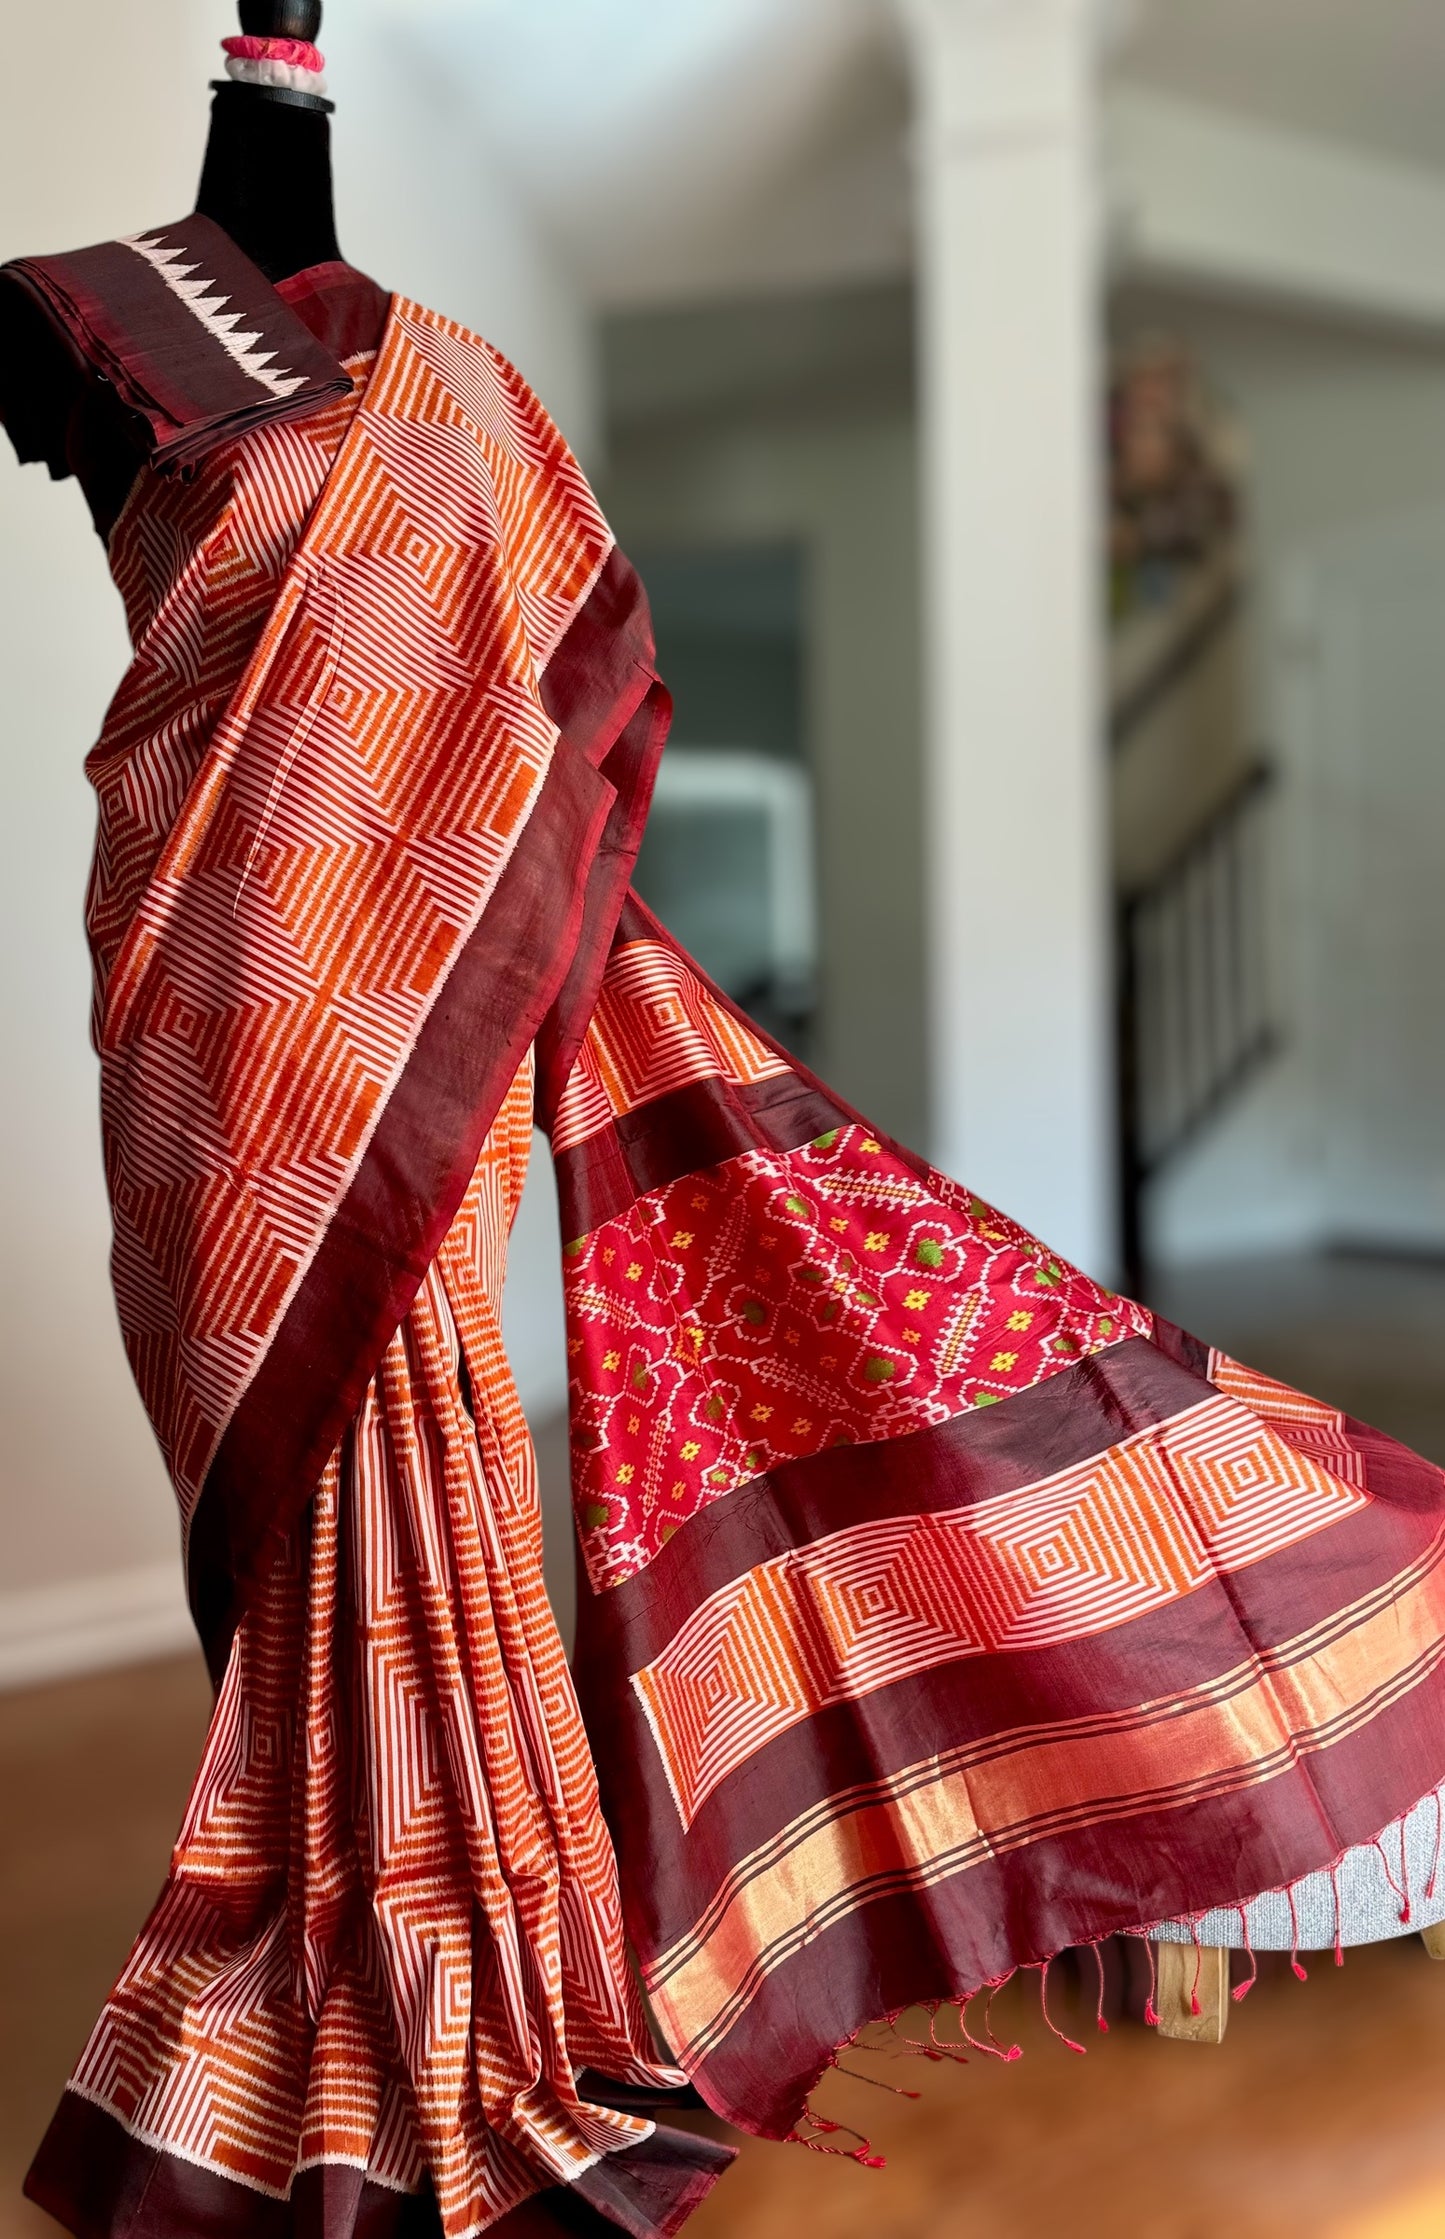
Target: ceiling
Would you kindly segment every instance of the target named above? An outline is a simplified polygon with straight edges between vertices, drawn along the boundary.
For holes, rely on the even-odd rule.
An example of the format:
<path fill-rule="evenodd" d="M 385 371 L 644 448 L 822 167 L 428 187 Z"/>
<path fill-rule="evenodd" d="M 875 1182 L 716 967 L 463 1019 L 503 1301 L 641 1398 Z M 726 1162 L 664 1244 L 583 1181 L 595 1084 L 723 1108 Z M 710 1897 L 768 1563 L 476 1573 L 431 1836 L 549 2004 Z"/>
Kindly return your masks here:
<path fill-rule="evenodd" d="M 906 75 L 896 0 L 365 0 L 369 9 L 402 26 L 416 61 L 458 98 L 539 213 L 597 304 L 614 309 L 879 280 L 905 272 L 910 261 Z M 1119 12 L 1134 22 L 1111 65 L 1125 79 L 1403 159 L 1445 167 L 1445 0 L 1135 0 Z"/>
<path fill-rule="evenodd" d="M 885 276 L 907 267 L 908 191 L 902 152 L 908 105 L 902 53 L 890 0 L 372 0 L 377 11 L 404 22 L 419 63 L 461 88 L 483 134 L 544 220 L 596 303 L 611 307 Z"/>
<path fill-rule="evenodd" d="M 1117 61 L 1124 75 L 1182 96 L 1408 161 L 1445 168 L 1445 0 L 1142 0 L 1135 30 Z"/>

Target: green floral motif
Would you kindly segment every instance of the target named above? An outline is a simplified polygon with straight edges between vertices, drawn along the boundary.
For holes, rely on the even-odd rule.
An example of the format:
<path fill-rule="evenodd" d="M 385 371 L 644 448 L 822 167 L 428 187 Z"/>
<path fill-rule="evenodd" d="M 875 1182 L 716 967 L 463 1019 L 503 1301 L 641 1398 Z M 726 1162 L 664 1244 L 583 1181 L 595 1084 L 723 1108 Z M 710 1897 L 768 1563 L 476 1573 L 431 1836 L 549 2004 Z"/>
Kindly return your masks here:
<path fill-rule="evenodd" d="M 934 1238 L 924 1238 L 916 1245 L 914 1257 L 917 1263 L 931 1269 L 936 1269 L 942 1266 L 944 1259 L 944 1247 Z"/>
<path fill-rule="evenodd" d="M 806 1200 L 793 1193 L 785 1201 L 787 1211 L 799 1217 L 807 1218 L 811 1212 L 811 1208 Z"/>
<path fill-rule="evenodd" d="M 826 1151 L 832 1148 L 838 1140 L 840 1130 L 835 1128 L 825 1132 L 813 1140 L 812 1148 Z"/>
<path fill-rule="evenodd" d="M 873 1357 L 867 1361 L 864 1371 L 866 1382 L 877 1384 L 891 1381 L 896 1372 L 896 1365 L 893 1361 L 880 1357 Z"/>
<path fill-rule="evenodd" d="M 749 1300 L 742 1306 L 742 1318 L 752 1326 L 759 1326 L 765 1322 L 767 1314 L 766 1307 L 758 1300 Z"/>
<path fill-rule="evenodd" d="M 600 1529 L 610 1522 L 610 1507 L 605 1503 L 594 1501 L 586 1504 L 583 1513 L 584 1526 L 588 1529 Z"/>

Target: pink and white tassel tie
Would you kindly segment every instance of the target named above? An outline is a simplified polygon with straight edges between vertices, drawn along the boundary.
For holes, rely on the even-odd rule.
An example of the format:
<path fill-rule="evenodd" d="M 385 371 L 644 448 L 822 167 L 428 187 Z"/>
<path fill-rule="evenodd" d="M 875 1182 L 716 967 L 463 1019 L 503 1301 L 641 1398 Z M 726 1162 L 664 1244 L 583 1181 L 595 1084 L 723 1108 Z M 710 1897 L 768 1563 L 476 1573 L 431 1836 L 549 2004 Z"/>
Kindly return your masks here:
<path fill-rule="evenodd" d="M 324 57 L 314 45 L 297 39 L 237 35 L 223 39 L 227 76 L 240 83 L 294 91 L 320 96 L 326 93 Z"/>

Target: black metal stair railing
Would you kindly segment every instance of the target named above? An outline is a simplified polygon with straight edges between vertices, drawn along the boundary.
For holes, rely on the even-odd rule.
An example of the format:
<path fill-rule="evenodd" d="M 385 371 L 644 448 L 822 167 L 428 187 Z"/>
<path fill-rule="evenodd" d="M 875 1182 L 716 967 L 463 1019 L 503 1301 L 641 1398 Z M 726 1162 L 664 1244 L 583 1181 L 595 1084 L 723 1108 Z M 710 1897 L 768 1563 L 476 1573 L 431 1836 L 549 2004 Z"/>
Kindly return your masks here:
<path fill-rule="evenodd" d="M 1265 808 L 1271 785 L 1271 772 L 1262 764 L 1251 767 L 1166 865 L 1119 901 L 1117 934 L 1121 1239 L 1127 1289 L 1137 1296 L 1148 1290 L 1146 1194 L 1149 1183 L 1197 1134 L 1276 1048 L 1278 1039 L 1270 1008 L 1267 965 Z"/>

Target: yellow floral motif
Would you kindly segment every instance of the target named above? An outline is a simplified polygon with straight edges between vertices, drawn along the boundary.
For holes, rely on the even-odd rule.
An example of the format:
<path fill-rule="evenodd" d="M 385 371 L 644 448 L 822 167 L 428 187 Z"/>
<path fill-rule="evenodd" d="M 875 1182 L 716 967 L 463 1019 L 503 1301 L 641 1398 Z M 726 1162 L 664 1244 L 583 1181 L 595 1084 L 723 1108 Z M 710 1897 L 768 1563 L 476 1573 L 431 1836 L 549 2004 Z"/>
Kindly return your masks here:
<path fill-rule="evenodd" d="M 800 1342 L 800 1332 L 795 1328 L 790 1328 L 785 1333 L 785 1343 L 796 1348 Z"/>
<path fill-rule="evenodd" d="M 774 1410 L 771 1405 L 759 1403 L 750 1410 L 750 1419 L 759 1423 L 765 1423 L 770 1420 Z"/>
<path fill-rule="evenodd" d="M 626 1270 L 627 1279 L 631 1281 L 639 1280 L 643 1271 L 640 1263 L 633 1261 Z"/>
<path fill-rule="evenodd" d="M 617 1469 L 615 1481 L 618 1485 L 625 1486 L 632 1483 L 635 1473 L 634 1464 L 623 1464 Z"/>
<path fill-rule="evenodd" d="M 690 1462 L 698 1458 L 701 1451 L 701 1444 L 696 1441 L 686 1441 L 681 1448 L 681 1455 L 684 1461 Z"/>
<path fill-rule="evenodd" d="M 641 1418 L 634 1414 L 628 1418 L 628 1433 L 634 1435 L 641 1431 Z"/>
<path fill-rule="evenodd" d="M 871 1154 L 879 1153 L 881 1146 L 879 1141 L 871 1137 L 866 1137 L 861 1141 L 860 1148 L 864 1153 Z"/>
<path fill-rule="evenodd" d="M 872 1252 L 880 1252 L 886 1249 L 890 1240 L 887 1233 L 875 1231 L 867 1233 L 864 1246 L 865 1250 Z"/>
<path fill-rule="evenodd" d="M 672 1235 L 671 1242 L 672 1249 L 687 1250 L 694 1243 L 694 1233 L 684 1230 L 679 1230 Z"/>
<path fill-rule="evenodd" d="M 923 1311 L 929 1305 L 929 1295 L 925 1290 L 917 1289 L 912 1289 L 906 1295 L 904 1302 L 906 1310 L 913 1312 Z"/>
<path fill-rule="evenodd" d="M 801 1437 L 809 1435 L 814 1427 L 810 1418 L 800 1417 L 793 1422 L 791 1429 L 792 1435 Z"/>
<path fill-rule="evenodd" d="M 824 1370 L 829 1371 L 835 1370 L 838 1364 L 837 1356 L 830 1354 L 822 1355 L 820 1364 Z"/>
<path fill-rule="evenodd" d="M 605 1265 L 611 1266 L 615 1260 L 616 1256 L 615 1248 L 610 1246 L 604 1246 L 601 1255 Z"/>
<path fill-rule="evenodd" d="M 905 1328 L 902 1332 L 902 1341 L 911 1345 L 919 1343 L 921 1338 L 921 1331 Z"/>
<path fill-rule="evenodd" d="M 1034 1318 L 1033 1314 L 1024 1310 L 1018 1310 L 1008 1316 L 1007 1327 L 1011 1332 L 1020 1333 L 1026 1332 L 1031 1326 Z"/>
<path fill-rule="evenodd" d="M 613 1350 L 607 1352 L 603 1358 L 603 1368 L 607 1371 L 615 1371 L 621 1366 L 621 1356 L 620 1352 Z"/>
<path fill-rule="evenodd" d="M 576 1357 L 582 1349 L 582 1339 L 578 1337 L 568 1339 L 567 1350 L 570 1357 Z"/>
<path fill-rule="evenodd" d="M 1010 1351 L 1000 1351 L 994 1355 L 990 1365 L 993 1372 L 1005 1373 L 1012 1370 L 1016 1365 L 1018 1357 L 1017 1353 Z"/>
<path fill-rule="evenodd" d="M 696 1210 L 706 1210 L 709 1202 L 707 1196 L 701 1192 L 692 1196 L 690 1200 L 691 1207 Z"/>
<path fill-rule="evenodd" d="M 830 1217 L 829 1225 L 831 1230 L 835 1233 L 841 1234 L 846 1232 L 848 1225 L 847 1217 Z"/>

